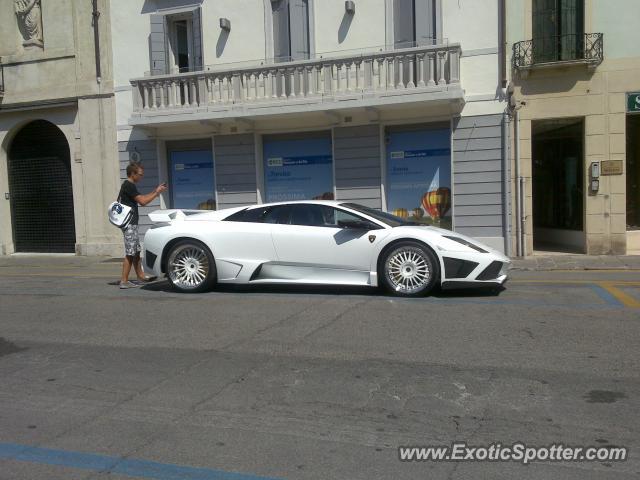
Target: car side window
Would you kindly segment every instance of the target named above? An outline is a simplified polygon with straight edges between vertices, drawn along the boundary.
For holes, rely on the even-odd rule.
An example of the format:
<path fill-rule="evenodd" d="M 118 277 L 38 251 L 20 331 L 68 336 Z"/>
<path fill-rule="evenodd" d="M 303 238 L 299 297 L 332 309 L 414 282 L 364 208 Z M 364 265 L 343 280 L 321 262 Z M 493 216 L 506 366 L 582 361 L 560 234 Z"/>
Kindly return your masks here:
<path fill-rule="evenodd" d="M 224 219 L 224 221 L 244 222 L 253 223 L 261 223 L 264 221 L 264 217 L 273 209 L 270 207 L 257 207 L 243 210 L 235 213 Z"/>
<path fill-rule="evenodd" d="M 322 210 L 323 206 L 312 204 L 294 204 L 290 206 L 291 210 L 291 214 L 289 223 L 292 225 L 311 226 L 324 226 L 325 222 Z"/>
<path fill-rule="evenodd" d="M 286 224 L 290 223 L 290 213 L 291 207 L 288 205 L 280 205 L 271 208 L 266 214 L 263 218 L 263 223 L 276 224 Z"/>

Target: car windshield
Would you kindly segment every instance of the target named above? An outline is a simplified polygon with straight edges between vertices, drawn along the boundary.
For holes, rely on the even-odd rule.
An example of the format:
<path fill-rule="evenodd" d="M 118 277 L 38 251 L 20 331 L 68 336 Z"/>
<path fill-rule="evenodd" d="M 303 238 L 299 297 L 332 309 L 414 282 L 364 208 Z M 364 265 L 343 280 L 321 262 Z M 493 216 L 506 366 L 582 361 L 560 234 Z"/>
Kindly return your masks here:
<path fill-rule="evenodd" d="M 406 225 L 417 225 L 417 223 L 405 220 L 392 214 L 368 207 L 359 204 L 351 203 L 342 203 L 341 205 L 369 216 L 389 226 L 394 227 Z"/>

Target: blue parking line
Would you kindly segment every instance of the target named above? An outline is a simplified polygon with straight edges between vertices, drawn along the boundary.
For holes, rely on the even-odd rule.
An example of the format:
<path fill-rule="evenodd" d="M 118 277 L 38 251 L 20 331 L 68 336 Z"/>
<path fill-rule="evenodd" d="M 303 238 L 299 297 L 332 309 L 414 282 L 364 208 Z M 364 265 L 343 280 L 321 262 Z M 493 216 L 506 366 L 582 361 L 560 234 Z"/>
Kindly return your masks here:
<path fill-rule="evenodd" d="M 589 287 L 603 300 L 609 305 L 619 307 L 623 307 L 626 306 L 611 294 L 611 293 L 601 286 L 596 284 L 589 284 Z"/>
<path fill-rule="evenodd" d="M 129 476 L 133 477 L 160 480 L 278 480 L 271 477 L 264 477 L 212 469 L 192 467 L 119 457 L 51 449 L 6 443 L 0 443 L 0 458 L 42 464 L 53 465 Z"/>

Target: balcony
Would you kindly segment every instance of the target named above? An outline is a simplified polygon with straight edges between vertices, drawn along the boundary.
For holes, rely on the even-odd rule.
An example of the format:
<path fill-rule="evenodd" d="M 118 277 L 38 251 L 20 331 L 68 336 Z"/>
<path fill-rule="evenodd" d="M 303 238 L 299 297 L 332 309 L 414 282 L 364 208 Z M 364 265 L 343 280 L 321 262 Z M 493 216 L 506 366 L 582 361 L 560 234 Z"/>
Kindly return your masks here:
<path fill-rule="evenodd" d="M 516 70 L 524 70 L 575 64 L 585 64 L 591 67 L 599 65 L 603 60 L 603 33 L 588 33 L 579 35 L 561 35 L 518 42 L 513 45 L 513 65 Z"/>
<path fill-rule="evenodd" d="M 301 61 L 243 66 L 212 66 L 202 71 L 152 76 L 132 79 L 133 102 L 132 125 L 144 125 L 189 120 L 207 120 L 245 118 L 278 114 L 374 107 L 429 101 L 463 102 L 463 92 L 460 85 L 460 63 L 461 49 L 458 44 L 450 44 L 381 51 L 348 56 L 327 57 Z"/>

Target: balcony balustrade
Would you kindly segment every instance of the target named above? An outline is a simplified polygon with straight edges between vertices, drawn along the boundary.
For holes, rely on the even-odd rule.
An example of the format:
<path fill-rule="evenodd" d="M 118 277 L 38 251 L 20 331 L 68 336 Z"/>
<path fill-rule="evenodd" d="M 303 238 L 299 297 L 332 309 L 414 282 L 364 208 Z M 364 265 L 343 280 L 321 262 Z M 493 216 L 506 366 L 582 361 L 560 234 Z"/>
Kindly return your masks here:
<path fill-rule="evenodd" d="M 347 57 L 322 58 L 248 67 L 212 67 L 204 71 L 138 78 L 131 80 L 133 95 L 133 117 L 178 113 L 190 110 L 213 112 L 245 106 L 268 105 L 279 106 L 299 103 L 322 102 L 334 99 L 394 96 L 411 93 L 446 91 L 453 86 L 460 88 L 460 45 L 449 45 L 420 47 L 378 52 Z"/>
<path fill-rule="evenodd" d="M 580 63 L 595 66 L 603 62 L 603 33 L 588 33 L 580 35 L 573 34 L 553 36 L 518 42 L 513 45 L 513 66 L 517 69 L 527 69 L 537 67 L 551 66 L 561 63 Z"/>

